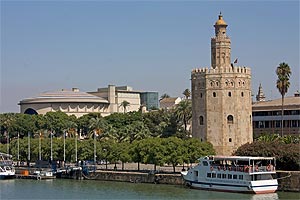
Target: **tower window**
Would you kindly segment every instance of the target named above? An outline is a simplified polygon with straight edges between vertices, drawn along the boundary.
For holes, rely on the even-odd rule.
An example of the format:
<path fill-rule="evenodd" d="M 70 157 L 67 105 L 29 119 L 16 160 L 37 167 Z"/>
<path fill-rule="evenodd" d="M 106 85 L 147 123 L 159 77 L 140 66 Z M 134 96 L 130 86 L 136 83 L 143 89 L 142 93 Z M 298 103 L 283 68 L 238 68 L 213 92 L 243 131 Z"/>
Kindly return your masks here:
<path fill-rule="evenodd" d="M 244 93 L 242 92 L 241 91 L 241 96 L 244 97 Z"/>
<path fill-rule="evenodd" d="M 204 125 L 204 120 L 203 116 L 200 116 L 199 119 L 199 123 L 200 125 Z"/>
<path fill-rule="evenodd" d="M 228 125 L 229 124 L 233 124 L 233 116 L 232 115 L 228 115 L 227 120 Z"/>
<path fill-rule="evenodd" d="M 216 97 L 216 92 L 213 92 L 213 97 Z"/>
<path fill-rule="evenodd" d="M 201 92 L 200 94 L 200 98 L 202 98 L 203 94 Z"/>
<path fill-rule="evenodd" d="M 228 96 L 231 97 L 231 92 L 228 92 Z"/>
<path fill-rule="evenodd" d="M 229 138 L 229 142 L 232 142 L 232 138 Z"/>

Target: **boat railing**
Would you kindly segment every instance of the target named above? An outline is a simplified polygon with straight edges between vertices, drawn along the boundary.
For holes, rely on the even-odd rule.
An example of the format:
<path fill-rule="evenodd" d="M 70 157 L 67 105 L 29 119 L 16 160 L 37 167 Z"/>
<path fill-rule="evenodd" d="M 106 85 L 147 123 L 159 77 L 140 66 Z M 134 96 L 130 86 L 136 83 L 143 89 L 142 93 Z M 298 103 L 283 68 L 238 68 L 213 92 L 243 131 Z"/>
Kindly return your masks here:
<path fill-rule="evenodd" d="M 218 165 L 211 165 L 210 168 L 211 171 L 230 171 L 243 172 L 247 173 L 262 172 L 273 172 L 275 171 L 275 167 L 273 165 L 261 166 L 255 165 L 254 167 L 250 165 L 251 166 L 245 165 L 234 166 Z"/>

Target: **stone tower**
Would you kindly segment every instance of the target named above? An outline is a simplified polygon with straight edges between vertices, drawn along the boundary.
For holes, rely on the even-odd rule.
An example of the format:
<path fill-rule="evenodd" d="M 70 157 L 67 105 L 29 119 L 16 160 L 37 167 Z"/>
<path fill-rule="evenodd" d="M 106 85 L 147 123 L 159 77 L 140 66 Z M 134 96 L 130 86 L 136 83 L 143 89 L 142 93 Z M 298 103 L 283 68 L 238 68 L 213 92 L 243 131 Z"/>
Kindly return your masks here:
<path fill-rule="evenodd" d="M 211 68 L 204 68 L 194 69 L 191 74 L 192 100 L 192 110 L 193 114 L 192 121 L 192 133 L 193 137 L 198 138 L 203 141 L 208 141 L 212 143 L 218 155 L 231 155 L 240 145 L 253 141 L 252 120 L 251 80 L 251 69 L 243 66 L 234 66 L 231 62 L 231 43 L 230 39 L 226 34 L 227 25 L 220 12 L 219 18 L 214 25 L 215 29 L 215 37 L 211 38 Z"/>

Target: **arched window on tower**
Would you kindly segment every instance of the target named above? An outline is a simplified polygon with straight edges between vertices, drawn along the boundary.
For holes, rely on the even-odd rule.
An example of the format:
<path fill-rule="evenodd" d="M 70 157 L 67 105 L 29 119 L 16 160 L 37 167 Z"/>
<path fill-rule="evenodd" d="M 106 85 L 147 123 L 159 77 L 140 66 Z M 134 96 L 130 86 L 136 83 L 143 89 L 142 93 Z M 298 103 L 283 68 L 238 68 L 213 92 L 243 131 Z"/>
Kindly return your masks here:
<path fill-rule="evenodd" d="M 199 119 L 199 123 L 200 125 L 204 125 L 204 120 L 203 116 L 200 116 Z"/>
<path fill-rule="evenodd" d="M 233 124 L 233 116 L 232 115 L 228 115 L 227 118 L 227 123 L 229 124 Z"/>
<path fill-rule="evenodd" d="M 213 92 L 213 97 L 216 97 L 216 92 Z"/>

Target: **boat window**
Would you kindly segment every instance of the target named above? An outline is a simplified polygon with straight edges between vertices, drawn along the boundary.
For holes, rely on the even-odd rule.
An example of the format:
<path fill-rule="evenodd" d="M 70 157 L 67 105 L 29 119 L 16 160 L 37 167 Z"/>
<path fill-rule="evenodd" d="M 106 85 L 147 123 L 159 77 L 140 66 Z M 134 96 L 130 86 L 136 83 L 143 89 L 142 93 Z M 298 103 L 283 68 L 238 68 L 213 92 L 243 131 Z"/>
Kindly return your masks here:
<path fill-rule="evenodd" d="M 243 180 L 243 175 L 239 175 L 239 179 Z"/>
<path fill-rule="evenodd" d="M 226 174 L 222 174 L 222 179 L 226 179 Z"/>
<path fill-rule="evenodd" d="M 212 173 L 212 178 L 216 178 L 216 174 L 214 173 Z"/>
<path fill-rule="evenodd" d="M 233 175 L 233 179 L 237 179 L 237 175 Z"/>
<path fill-rule="evenodd" d="M 232 174 L 228 174 L 228 179 L 232 179 Z"/>
<path fill-rule="evenodd" d="M 208 166 L 208 162 L 207 161 L 203 161 L 203 165 L 206 166 Z"/>
<path fill-rule="evenodd" d="M 195 172 L 195 176 L 198 176 L 198 171 L 193 171 Z"/>
<path fill-rule="evenodd" d="M 221 174 L 217 174 L 217 178 L 221 178 Z"/>
<path fill-rule="evenodd" d="M 207 173 L 207 177 L 210 178 L 211 178 L 211 173 Z"/>

